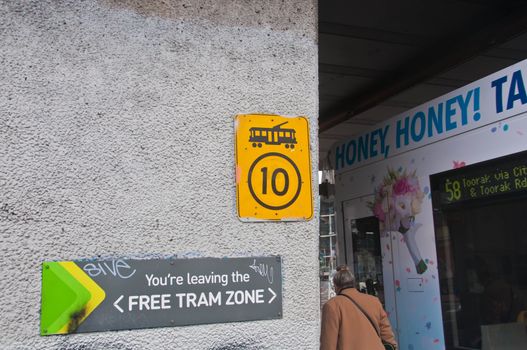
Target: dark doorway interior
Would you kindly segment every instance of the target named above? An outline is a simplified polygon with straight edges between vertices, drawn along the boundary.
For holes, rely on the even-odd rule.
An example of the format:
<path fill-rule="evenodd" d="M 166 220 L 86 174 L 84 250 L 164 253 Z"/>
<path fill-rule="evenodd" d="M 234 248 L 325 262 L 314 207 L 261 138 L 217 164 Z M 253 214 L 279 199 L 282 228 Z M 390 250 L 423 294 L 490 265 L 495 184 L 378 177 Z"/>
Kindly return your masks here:
<path fill-rule="evenodd" d="M 447 349 L 485 349 L 485 343 L 497 337 L 511 342 L 518 332 L 526 333 L 517 335 L 520 342 L 527 341 L 527 323 L 523 324 L 527 306 L 527 198 L 524 191 L 491 198 L 468 200 L 452 207 L 435 205 L 435 228 L 445 340 Z M 522 345 L 517 349 L 527 349 L 527 342 Z M 432 186 L 439 181 L 432 176 Z"/>
<path fill-rule="evenodd" d="M 358 289 L 362 292 L 377 296 L 384 305 L 384 294 L 382 268 L 379 227 L 379 222 L 376 217 L 371 216 L 352 220 L 351 221 L 351 227 L 353 254 L 353 265 Z"/>

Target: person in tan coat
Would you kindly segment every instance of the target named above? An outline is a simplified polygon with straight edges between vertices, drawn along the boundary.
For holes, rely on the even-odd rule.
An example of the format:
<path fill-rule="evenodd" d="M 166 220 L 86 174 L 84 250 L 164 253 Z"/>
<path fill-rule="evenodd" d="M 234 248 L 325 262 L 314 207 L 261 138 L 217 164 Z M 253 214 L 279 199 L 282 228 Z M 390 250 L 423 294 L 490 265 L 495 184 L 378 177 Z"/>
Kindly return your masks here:
<path fill-rule="evenodd" d="M 340 265 L 333 279 L 334 289 L 338 295 L 329 300 L 323 307 L 320 342 L 320 350 L 385 350 L 382 341 L 391 344 L 397 349 L 396 340 L 386 313 L 378 298 L 358 292 L 355 288 L 355 278 L 346 265 Z M 369 316 L 372 322 L 370 322 L 360 309 L 355 305 L 354 300 Z M 351 297 L 353 301 L 347 298 Z"/>

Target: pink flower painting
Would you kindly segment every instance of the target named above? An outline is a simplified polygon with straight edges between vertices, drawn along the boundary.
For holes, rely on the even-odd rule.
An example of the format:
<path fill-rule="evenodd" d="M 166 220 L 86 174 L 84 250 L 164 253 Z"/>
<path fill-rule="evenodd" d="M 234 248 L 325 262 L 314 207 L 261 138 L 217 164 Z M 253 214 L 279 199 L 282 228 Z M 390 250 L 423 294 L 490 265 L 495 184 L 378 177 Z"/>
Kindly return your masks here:
<path fill-rule="evenodd" d="M 381 183 L 375 188 L 374 199 L 373 203 L 370 203 L 370 208 L 379 221 L 381 228 L 384 233 L 396 231 L 402 234 L 416 267 L 416 271 L 420 274 L 424 273 L 427 269 L 426 261 L 421 257 L 415 238 L 417 231 L 421 224 L 416 224 L 415 219 L 416 215 L 420 213 L 423 200 L 424 194 L 420 187 L 418 178 L 415 172 L 397 172 L 388 168 L 388 173 L 383 179 Z"/>

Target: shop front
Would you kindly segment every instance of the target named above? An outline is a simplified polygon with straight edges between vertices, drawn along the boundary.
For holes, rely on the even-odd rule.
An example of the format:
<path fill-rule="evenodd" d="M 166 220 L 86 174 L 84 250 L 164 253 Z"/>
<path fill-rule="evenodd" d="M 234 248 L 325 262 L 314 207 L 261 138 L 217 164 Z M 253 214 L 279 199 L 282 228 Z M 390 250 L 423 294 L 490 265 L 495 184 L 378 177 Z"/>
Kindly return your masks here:
<path fill-rule="evenodd" d="M 527 79 L 527 61 L 523 61 L 388 120 L 366 132 L 334 145 L 328 157 L 335 172 L 335 210 L 337 261 L 353 266 L 360 290 L 378 296 L 384 304 L 397 335 L 400 349 L 491 349 L 500 343 L 500 349 L 525 349 L 527 345 L 527 252 L 527 95 L 524 83 Z"/>

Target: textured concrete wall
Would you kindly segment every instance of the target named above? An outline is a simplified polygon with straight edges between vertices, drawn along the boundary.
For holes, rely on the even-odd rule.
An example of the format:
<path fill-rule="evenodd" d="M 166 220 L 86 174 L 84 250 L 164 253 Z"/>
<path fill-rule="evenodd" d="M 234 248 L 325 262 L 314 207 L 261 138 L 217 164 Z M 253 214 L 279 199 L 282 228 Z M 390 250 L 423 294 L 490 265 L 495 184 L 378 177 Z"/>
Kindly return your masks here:
<path fill-rule="evenodd" d="M 317 163 L 318 74 L 317 69 L 317 13 L 315 0 L 290 1 L 206 0 L 179 1 L 51 0 L 19 1 L 1 0 L 0 5 L 0 257 L 0 349 L 314 349 L 318 347 L 319 310 L 318 279 L 318 204 L 312 221 L 301 223 L 241 223 L 236 216 L 234 173 L 233 116 L 238 113 L 258 112 L 308 116 L 310 120 L 313 171 Z M 268 255 L 283 255 L 284 319 L 277 320 L 43 337 L 39 336 L 41 261 L 120 257 L 207 257 Z"/>

